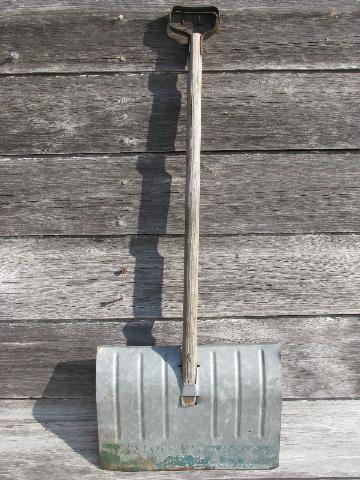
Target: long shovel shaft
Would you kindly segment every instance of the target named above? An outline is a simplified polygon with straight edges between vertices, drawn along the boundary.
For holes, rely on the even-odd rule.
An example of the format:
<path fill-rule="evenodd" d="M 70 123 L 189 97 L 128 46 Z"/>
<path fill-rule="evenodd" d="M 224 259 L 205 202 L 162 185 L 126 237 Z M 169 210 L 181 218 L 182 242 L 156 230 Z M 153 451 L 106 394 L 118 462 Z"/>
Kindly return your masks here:
<path fill-rule="evenodd" d="M 193 33 L 189 38 L 188 87 L 187 120 L 187 147 L 186 170 L 185 215 L 185 239 L 184 262 L 184 286 L 183 319 L 182 367 L 183 383 L 189 393 L 187 405 L 194 405 L 196 398 L 191 392 L 195 390 L 197 371 L 197 319 L 198 297 L 198 268 L 199 246 L 199 217 L 200 195 L 200 159 L 201 137 L 201 97 L 202 75 L 201 33 Z M 183 389 L 183 397 L 188 396 Z"/>

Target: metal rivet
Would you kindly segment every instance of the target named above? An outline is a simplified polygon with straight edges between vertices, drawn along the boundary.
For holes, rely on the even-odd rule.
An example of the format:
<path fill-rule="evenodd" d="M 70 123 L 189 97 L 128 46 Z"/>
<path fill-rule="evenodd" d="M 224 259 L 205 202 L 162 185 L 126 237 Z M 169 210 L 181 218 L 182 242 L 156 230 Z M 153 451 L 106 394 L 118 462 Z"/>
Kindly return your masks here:
<path fill-rule="evenodd" d="M 20 53 L 16 52 L 17 51 L 12 51 L 11 53 L 10 51 L 9 57 L 10 59 L 15 60 L 19 58 L 20 57 Z"/>

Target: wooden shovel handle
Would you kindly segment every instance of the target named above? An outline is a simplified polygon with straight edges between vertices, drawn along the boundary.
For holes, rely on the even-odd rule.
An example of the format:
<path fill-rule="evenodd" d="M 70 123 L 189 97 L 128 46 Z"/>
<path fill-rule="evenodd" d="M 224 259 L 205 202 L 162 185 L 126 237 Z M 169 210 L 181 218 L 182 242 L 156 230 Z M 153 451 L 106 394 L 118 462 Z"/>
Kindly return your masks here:
<path fill-rule="evenodd" d="M 187 118 L 187 146 L 186 169 L 185 216 L 185 239 L 184 262 L 184 288 L 183 313 L 182 373 L 184 386 L 195 386 L 197 371 L 197 319 L 198 297 L 198 268 L 199 246 L 199 215 L 200 193 L 200 158 L 201 136 L 201 97 L 202 75 L 201 34 L 193 33 L 189 38 L 188 87 Z M 189 404 L 194 404 L 196 399 L 194 396 L 191 401 L 189 397 Z"/>

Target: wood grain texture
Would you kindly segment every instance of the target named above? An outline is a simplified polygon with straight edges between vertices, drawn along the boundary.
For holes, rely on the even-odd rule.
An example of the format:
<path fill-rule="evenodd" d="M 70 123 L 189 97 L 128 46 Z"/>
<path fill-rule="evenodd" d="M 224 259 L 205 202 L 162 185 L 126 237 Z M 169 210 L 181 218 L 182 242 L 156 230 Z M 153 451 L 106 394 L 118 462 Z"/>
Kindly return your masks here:
<path fill-rule="evenodd" d="M 174 2 L 137 2 L 136 6 L 127 1 L 113 2 L 109 0 L 98 2 L 87 0 L 80 3 L 76 2 L 4 2 L 0 24 L 1 37 L 0 48 L 0 73 L 120 71 L 184 70 L 187 49 L 178 45 L 166 36 L 167 15 Z M 358 33 L 360 26 L 359 9 L 355 1 L 282 2 L 246 1 L 234 2 L 218 1 L 222 23 L 221 32 L 205 44 L 205 68 L 209 70 L 266 69 L 284 69 L 359 68 Z M 20 56 L 15 60 L 10 57 L 11 52 L 15 52 Z"/>
<path fill-rule="evenodd" d="M 182 317 L 183 270 L 183 239 L 178 237 L 135 236 L 110 239 L 84 238 L 2 239 L 0 243 L 1 269 L 2 277 L 0 315 L 2 319 L 44 319 L 169 318 Z M 356 235 L 248 236 L 203 237 L 200 246 L 199 317 L 289 315 L 358 314 L 360 301 L 360 274 L 359 267 L 360 237 Z"/>
<path fill-rule="evenodd" d="M 185 155 L 144 154 L 123 156 L 41 157 L 5 157 L 0 159 L 0 235 L 113 235 L 136 234 L 184 234 Z M 307 153 L 275 153 L 225 154 L 202 155 L 200 228 L 201 234 L 287 233 L 360 232 L 360 197 L 358 193 L 360 181 L 360 154 L 339 152 Z"/>
<path fill-rule="evenodd" d="M 0 77 L 0 134 L 2 139 L 0 154 L 77 153 L 116 153 L 130 151 L 172 151 L 185 149 L 186 126 L 183 95 L 186 90 L 186 75 L 153 73 L 149 74 L 121 74 L 111 75 Z M 359 104 L 360 100 L 360 76 L 354 73 L 323 72 L 319 73 L 216 73 L 203 75 L 203 150 L 321 149 L 360 148 Z"/>
<path fill-rule="evenodd" d="M 193 33 L 189 38 L 189 69 L 187 99 L 187 138 L 186 163 L 185 212 L 184 261 L 183 327 L 182 356 L 182 372 L 184 385 L 191 385 L 195 386 L 197 374 L 197 326 L 198 302 L 199 241 L 200 199 L 200 161 L 201 139 L 201 106 L 202 84 L 202 60 L 201 47 L 202 41 L 200 33 Z M 194 406 L 196 402 L 196 396 L 189 397 L 186 401 L 185 395 L 181 397 L 184 406 Z"/>
<path fill-rule="evenodd" d="M 164 472 L 146 472 L 126 473 L 101 471 L 98 466 L 96 413 L 94 401 L 74 400 L 17 400 L 1 400 L 0 405 L 0 422 L 1 426 L 0 441 L 2 452 L 0 467 L 2 475 L 13 480 L 31 479 L 44 480 L 49 478 L 66 480 L 80 477 L 94 480 L 115 478 L 145 480 L 164 478 Z M 360 470 L 360 459 L 358 446 L 360 441 L 360 401 L 295 401 L 283 403 L 280 460 L 280 468 L 268 471 L 200 471 L 166 472 L 166 480 L 194 479 L 210 479 L 261 478 L 282 479 L 297 478 L 305 479 L 348 478 L 357 478 Z"/>
<path fill-rule="evenodd" d="M 97 345 L 177 345 L 181 343 L 182 321 L 153 321 L 149 320 L 129 321 L 94 321 L 88 322 L 42 322 L 30 321 L 1 325 L 0 360 L 1 397 L 16 397 L 74 398 L 91 397 L 95 394 L 95 358 Z M 359 317 L 348 317 L 296 317 L 200 319 L 198 323 L 199 344 L 265 343 L 270 342 L 281 343 L 282 355 L 282 394 L 284 398 L 360 398 L 360 361 L 358 353 L 360 346 Z"/>
<path fill-rule="evenodd" d="M 319 8 L 333 7 L 340 2 L 337 0 L 305 0 L 300 4 L 295 0 L 282 0 L 280 4 L 277 0 L 220 0 L 217 2 L 219 9 L 229 12 L 235 11 L 237 6 L 247 10 L 251 7 L 264 10 L 268 8 L 273 9 L 276 7 L 281 11 L 288 9 L 298 11 L 307 10 L 310 6 Z M 20 13 L 27 13 L 34 9 L 45 12 L 49 10 L 71 8 L 73 13 L 77 13 L 85 5 L 95 8 L 96 6 L 113 5 L 112 0 L 86 0 L 80 4 L 77 0 L 58 0 L 55 4 L 45 0 L 15 0 L 0 0 L 0 6 L 4 11 L 15 10 Z M 138 11 L 142 6 L 149 13 L 157 12 L 163 8 L 168 12 L 173 4 L 170 0 L 140 0 L 136 5 L 130 0 L 120 0 L 116 3 L 125 7 L 130 12 Z M 344 9 L 348 10 L 355 6 L 353 0 L 344 0 L 340 3 Z M 190 1 L 188 5 L 208 5 L 207 0 L 197 0 L 195 1 Z"/>

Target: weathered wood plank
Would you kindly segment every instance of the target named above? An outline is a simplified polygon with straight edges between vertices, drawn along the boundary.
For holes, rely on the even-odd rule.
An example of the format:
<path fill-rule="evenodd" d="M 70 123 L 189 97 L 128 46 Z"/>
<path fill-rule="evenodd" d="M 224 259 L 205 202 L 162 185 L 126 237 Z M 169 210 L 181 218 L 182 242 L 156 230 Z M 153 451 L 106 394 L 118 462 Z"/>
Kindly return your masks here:
<path fill-rule="evenodd" d="M 159 321 L 144 320 L 124 322 L 77 322 L 73 323 L 27 322 L 1 325 L 0 360 L 1 397 L 77 398 L 93 396 L 95 385 L 95 364 L 96 346 L 105 344 L 128 345 L 176 345 L 181 343 L 182 321 Z M 359 318 L 355 317 L 297 317 L 218 319 L 207 320 L 201 319 L 198 323 L 199 343 L 254 343 L 279 342 L 282 346 L 282 394 L 284 398 L 346 398 L 360 397 L 360 361 L 359 357 L 360 339 Z"/>
<path fill-rule="evenodd" d="M 173 3 L 169 1 L 153 3 L 137 2 L 135 6 L 126 1 L 114 2 L 109 0 L 95 3 L 88 0 L 75 5 L 68 2 L 45 3 L 29 2 L 25 8 L 17 3 L 4 10 L 0 19 L 1 40 L 0 45 L 0 73 L 54 72 L 183 70 L 186 62 L 186 49 L 175 44 L 166 34 L 167 15 Z M 279 2 L 216 2 L 222 13 L 222 32 L 207 43 L 204 67 L 209 70 L 266 69 L 280 69 L 359 68 L 358 33 L 360 26 L 359 9 L 355 2 Z M 18 58 L 11 57 L 11 52 L 18 54 Z"/>
<path fill-rule="evenodd" d="M 0 188 L 0 235 L 103 235 L 184 233 L 185 156 L 149 154 L 140 156 L 22 157 L 0 158 L 0 177 L 2 181 Z M 360 197 L 358 193 L 360 181 L 360 153 L 290 153 L 202 155 L 201 163 L 201 204 L 200 229 L 202 234 L 288 233 L 360 232 Z"/>
<path fill-rule="evenodd" d="M 183 265 L 183 241 L 182 237 L 134 236 L 111 239 L 73 238 L 51 238 L 1 239 L 0 246 L 2 280 L 0 314 L 1 319 L 49 319 L 162 318 L 182 317 Z M 203 317 L 286 315 L 358 314 L 360 301 L 360 272 L 359 267 L 360 235 L 250 236 L 203 237 L 200 244 L 199 315 Z"/>
<path fill-rule="evenodd" d="M 185 148 L 185 105 L 186 75 L 153 73 L 149 74 L 126 74 L 108 75 L 0 77 L 0 116 L 1 154 L 72 153 L 115 153 L 129 151 L 171 151 Z M 204 150 L 273 149 L 305 149 L 360 148 L 359 104 L 360 100 L 360 76 L 354 73 L 331 73 L 216 73 L 204 75 L 203 122 L 203 146 Z"/>
<path fill-rule="evenodd" d="M 0 405 L 0 422 L 1 426 L 0 441 L 2 455 L 0 461 L 0 467 L 2 474 L 14 480 L 27 479 L 32 480 L 85 478 L 92 480 L 121 478 L 126 479 L 130 478 L 139 480 L 164 479 L 164 472 L 146 472 L 126 473 L 101 471 L 98 466 L 96 413 L 94 401 L 72 400 L 25 400 L 17 401 L 1 400 Z M 268 471 L 198 471 L 166 472 L 166 480 L 190 479 L 213 479 L 260 478 L 282 479 L 299 478 L 303 479 L 318 478 L 357 478 L 360 467 L 359 445 L 360 441 L 360 401 L 292 401 L 283 403 L 280 460 L 280 468 Z"/>
<path fill-rule="evenodd" d="M 231 12 L 237 8 L 248 9 L 251 7 L 258 9 L 265 9 L 278 7 L 278 10 L 288 9 L 297 11 L 306 10 L 310 7 L 323 8 L 331 8 L 339 4 L 339 0 L 303 0 L 300 5 L 296 0 L 284 0 L 280 3 L 276 0 L 218 0 L 217 5 L 223 10 Z M 75 12 L 82 9 L 83 4 L 95 8 L 101 6 L 114 4 L 109 0 L 85 0 L 79 4 L 78 0 L 59 0 L 55 3 L 48 0 L 16 0 L 15 5 L 13 0 L 0 0 L 0 6 L 5 11 L 9 10 L 24 13 L 37 9 L 45 12 L 49 10 L 60 10 L 70 8 Z M 123 6 L 129 12 L 134 12 L 140 9 L 149 12 L 157 12 L 161 9 L 169 10 L 173 4 L 170 0 L 140 0 L 136 5 L 130 0 L 118 0 L 117 4 Z M 341 5 L 345 10 L 351 9 L 354 5 L 353 0 L 342 0 Z M 208 5 L 207 0 L 191 0 L 188 5 Z"/>

